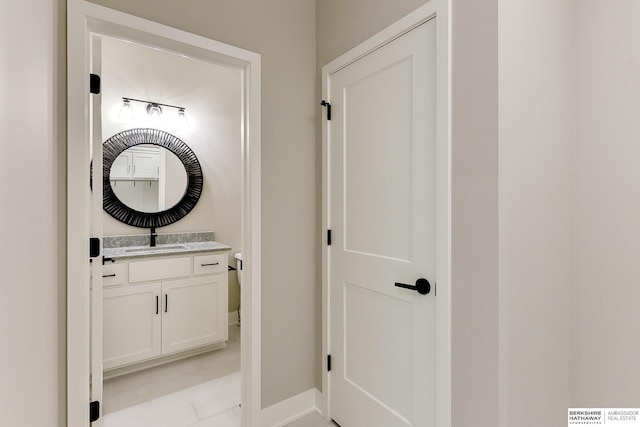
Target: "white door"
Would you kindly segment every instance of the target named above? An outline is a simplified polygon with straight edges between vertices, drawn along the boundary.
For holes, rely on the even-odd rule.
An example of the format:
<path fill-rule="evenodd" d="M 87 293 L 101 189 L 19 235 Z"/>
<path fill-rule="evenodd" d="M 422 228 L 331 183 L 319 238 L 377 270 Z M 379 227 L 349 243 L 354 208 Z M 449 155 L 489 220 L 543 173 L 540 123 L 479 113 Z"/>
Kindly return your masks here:
<path fill-rule="evenodd" d="M 435 427 L 435 292 L 434 285 L 436 261 L 435 220 L 435 109 L 436 105 L 435 86 L 436 23 L 434 18 L 329 76 L 328 95 L 332 108 L 332 120 L 328 122 L 329 178 L 329 224 L 332 231 L 332 243 L 329 249 L 329 349 L 332 361 L 329 383 L 331 416 L 341 427 Z M 427 295 L 395 284 L 414 286 L 420 278 L 430 281 L 431 289 Z"/>

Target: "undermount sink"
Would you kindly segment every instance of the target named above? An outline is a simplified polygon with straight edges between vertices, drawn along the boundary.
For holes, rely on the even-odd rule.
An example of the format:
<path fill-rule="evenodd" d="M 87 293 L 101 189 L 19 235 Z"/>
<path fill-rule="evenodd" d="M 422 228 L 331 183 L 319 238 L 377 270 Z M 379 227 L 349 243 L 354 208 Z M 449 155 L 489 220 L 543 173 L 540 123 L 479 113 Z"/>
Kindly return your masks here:
<path fill-rule="evenodd" d="M 125 249 L 126 254 L 127 253 L 135 253 L 154 252 L 168 250 L 185 249 L 185 246 L 181 245 L 171 245 L 167 246 L 163 246 L 149 247 L 137 248 Z"/>

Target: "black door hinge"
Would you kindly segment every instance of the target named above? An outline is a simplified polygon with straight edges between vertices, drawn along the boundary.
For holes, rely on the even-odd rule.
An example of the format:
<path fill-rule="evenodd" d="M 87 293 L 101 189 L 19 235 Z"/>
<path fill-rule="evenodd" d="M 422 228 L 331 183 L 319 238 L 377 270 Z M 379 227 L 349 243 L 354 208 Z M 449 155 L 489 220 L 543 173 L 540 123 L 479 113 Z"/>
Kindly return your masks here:
<path fill-rule="evenodd" d="M 331 362 L 331 355 L 327 355 L 327 370 L 328 372 L 331 371 L 332 367 Z"/>
<path fill-rule="evenodd" d="M 94 258 L 99 256 L 100 254 L 100 239 L 95 237 L 91 237 L 89 242 L 89 246 L 90 254 L 89 253 L 90 258 Z"/>
<path fill-rule="evenodd" d="M 98 401 L 94 401 L 90 402 L 90 422 L 94 422 L 98 420 L 100 416 L 100 402 Z"/>
<path fill-rule="evenodd" d="M 327 120 L 331 120 L 331 104 L 327 102 L 324 100 L 322 100 L 321 105 L 327 107 Z"/>
<path fill-rule="evenodd" d="M 101 79 L 99 75 L 94 74 L 90 74 L 90 93 L 95 94 L 100 94 L 101 90 Z"/>
<path fill-rule="evenodd" d="M 329 245 L 329 247 L 332 243 L 332 236 L 331 231 L 329 228 L 327 231 L 327 245 Z"/>

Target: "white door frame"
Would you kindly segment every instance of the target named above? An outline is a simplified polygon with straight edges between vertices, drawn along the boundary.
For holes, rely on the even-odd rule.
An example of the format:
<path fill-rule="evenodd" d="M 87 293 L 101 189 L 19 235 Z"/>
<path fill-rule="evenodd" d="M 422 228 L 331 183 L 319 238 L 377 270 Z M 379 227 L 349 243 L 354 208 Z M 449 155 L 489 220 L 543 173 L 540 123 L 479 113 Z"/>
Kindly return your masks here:
<path fill-rule="evenodd" d="M 436 65 L 436 201 L 436 282 L 437 286 L 436 313 L 436 426 L 451 426 L 451 230 L 451 125 L 450 102 L 451 92 L 450 83 L 451 57 L 450 53 L 451 43 L 451 0 L 432 0 L 322 68 L 322 91 L 323 99 L 330 103 L 330 78 L 334 73 L 402 35 L 433 17 L 437 18 L 436 48 L 437 52 Z M 322 386 L 323 394 L 319 408 L 328 420 L 331 416 L 331 409 L 329 403 L 329 386 L 330 376 L 327 370 L 327 356 L 330 352 L 329 343 L 330 319 L 329 294 L 330 248 L 327 244 L 326 233 L 323 232 L 322 267 Z M 329 158 L 329 128 L 332 122 L 322 119 L 322 224 L 323 230 L 331 229 L 329 218 L 330 207 L 329 202 L 330 198 L 328 181 L 330 168 Z"/>
<path fill-rule="evenodd" d="M 261 58 L 258 54 L 150 21 L 80 0 L 69 0 L 67 16 L 68 137 L 67 146 L 68 173 L 67 194 L 68 201 L 67 268 L 67 414 L 69 427 L 89 426 L 89 389 L 90 323 L 88 245 L 91 216 L 89 182 L 89 43 L 91 34 L 101 34 L 124 39 L 196 59 L 232 67 L 242 71 L 242 131 L 241 248 L 244 260 L 242 303 L 243 311 L 243 331 L 241 341 L 241 393 L 243 426 L 251 426 L 259 420 L 261 401 L 261 305 L 261 117 L 260 113 L 261 99 Z"/>

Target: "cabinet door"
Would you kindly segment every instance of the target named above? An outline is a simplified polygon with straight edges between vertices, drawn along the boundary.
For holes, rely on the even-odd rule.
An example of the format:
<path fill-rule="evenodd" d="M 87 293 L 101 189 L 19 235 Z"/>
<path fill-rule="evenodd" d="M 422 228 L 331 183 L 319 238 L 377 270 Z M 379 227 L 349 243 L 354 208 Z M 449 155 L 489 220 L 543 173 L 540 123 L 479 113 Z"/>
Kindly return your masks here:
<path fill-rule="evenodd" d="M 162 283 L 163 298 L 162 353 L 167 354 L 199 346 L 225 341 L 228 333 L 227 326 L 228 321 L 227 308 L 227 272 L 221 274 Z"/>
<path fill-rule="evenodd" d="M 125 153 L 123 152 L 116 158 L 112 165 L 110 172 L 110 179 L 127 178 L 131 178 L 132 169 L 132 157 L 131 153 Z"/>
<path fill-rule="evenodd" d="M 157 179 L 159 175 L 159 153 L 133 153 L 133 178 L 150 178 Z"/>
<path fill-rule="evenodd" d="M 153 283 L 112 289 L 105 289 L 103 293 L 104 297 L 103 314 L 104 318 L 103 349 L 103 369 L 109 369 L 161 355 L 161 318 L 160 283 Z"/>

